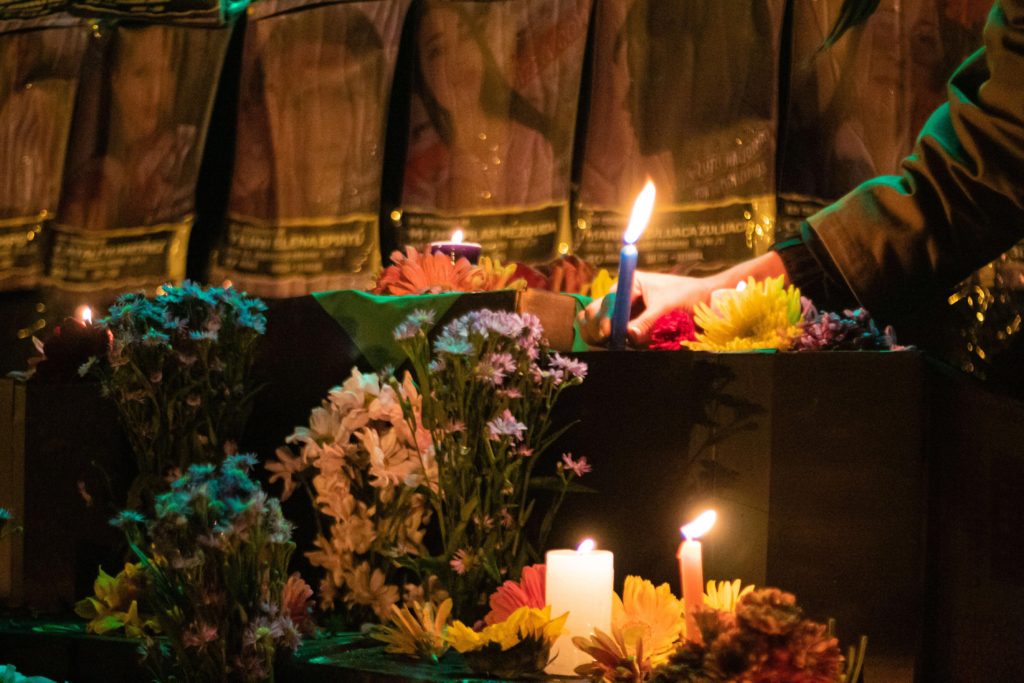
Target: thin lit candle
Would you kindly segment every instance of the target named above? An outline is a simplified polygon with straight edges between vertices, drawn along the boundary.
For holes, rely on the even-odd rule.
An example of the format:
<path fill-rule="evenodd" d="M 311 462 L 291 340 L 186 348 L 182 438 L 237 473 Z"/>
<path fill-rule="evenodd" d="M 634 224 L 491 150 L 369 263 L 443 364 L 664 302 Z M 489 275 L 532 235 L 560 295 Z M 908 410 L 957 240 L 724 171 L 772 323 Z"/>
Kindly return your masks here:
<path fill-rule="evenodd" d="M 678 555 L 681 583 L 685 612 L 687 640 L 700 643 L 701 639 L 695 617 L 696 610 L 703 604 L 703 582 L 702 549 L 699 539 L 709 531 L 715 523 L 718 514 L 713 510 L 707 510 L 690 523 L 680 528 L 684 539 L 679 548 Z"/>
<path fill-rule="evenodd" d="M 634 275 L 638 258 L 638 252 L 635 244 L 640 238 L 648 225 L 653 209 L 656 193 L 654 183 L 649 179 L 635 201 L 628 226 L 623 238 L 623 246 L 621 250 L 613 312 L 610 345 L 611 350 L 624 350 L 630 314 Z"/>
<path fill-rule="evenodd" d="M 91 308 L 87 305 L 83 305 L 78 308 L 77 313 L 77 317 L 86 325 L 91 325 L 93 316 Z"/>

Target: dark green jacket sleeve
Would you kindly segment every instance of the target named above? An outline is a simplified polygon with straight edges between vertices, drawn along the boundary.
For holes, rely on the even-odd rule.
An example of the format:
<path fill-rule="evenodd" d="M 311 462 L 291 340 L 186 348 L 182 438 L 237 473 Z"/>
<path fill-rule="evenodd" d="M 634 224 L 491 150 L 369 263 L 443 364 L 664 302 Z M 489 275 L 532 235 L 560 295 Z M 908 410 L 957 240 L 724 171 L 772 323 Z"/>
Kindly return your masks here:
<path fill-rule="evenodd" d="M 916 143 L 914 153 L 902 163 L 902 175 L 871 179 L 808 220 L 818 239 L 860 303 L 882 319 L 904 311 L 948 289 L 1024 237 L 1024 0 L 1000 0 L 990 13 L 984 34 L 985 47 L 961 66 L 948 84 L 948 102 L 932 115 Z"/>

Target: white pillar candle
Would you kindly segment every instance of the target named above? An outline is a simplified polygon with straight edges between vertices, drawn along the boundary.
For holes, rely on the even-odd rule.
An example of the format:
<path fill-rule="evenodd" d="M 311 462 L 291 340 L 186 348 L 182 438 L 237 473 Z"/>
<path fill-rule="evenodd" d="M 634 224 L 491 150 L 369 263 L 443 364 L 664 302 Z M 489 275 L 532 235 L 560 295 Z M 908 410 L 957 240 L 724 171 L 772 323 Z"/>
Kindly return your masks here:
<path fill-rule="evenodd" d="M 551 656 L 555 658 L 545 671 L 553 675 L 573 675 L 576 667 L 591 661 L 589 655 L 577 649 L 572 642 L 573 637 L 589 637 L 597 628 L 609 634 L 611 629 L 612 597 L 614 576 L 613 553 L 605 550 L 595 550 L 593 542 L 588 539 L 576 550 L 554 550 L 546 552 L 546 603 L 551 606 L 551 614 L 553 618 L 569 612 L 563 633 L 551 650 Z"/>

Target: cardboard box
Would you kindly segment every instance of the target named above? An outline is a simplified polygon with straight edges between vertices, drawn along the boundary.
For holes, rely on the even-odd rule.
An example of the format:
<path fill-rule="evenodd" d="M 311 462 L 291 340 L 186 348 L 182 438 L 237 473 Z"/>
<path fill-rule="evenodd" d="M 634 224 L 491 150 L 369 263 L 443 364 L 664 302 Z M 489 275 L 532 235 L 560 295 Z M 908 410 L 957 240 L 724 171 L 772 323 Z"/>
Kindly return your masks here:
<path fill-rule="evenodd" d="M 553 448 L 589 458 L 594 470 L 581 481 L 599 493 L 568 497 L 550 547 L 573 547 L 587 535 L 615 553 L 616 584 L 632 573 L 680 590 L 676 554 L 681 538 L 678 528 L 709 506 L 720 514 L 717 524 L 703 541 L 705 578 L 773 586 L 795 593 L 809 616 L 822 621 L 834 616 L 842 643 L 851 645 L 862 633 L 871 637 L 869 680 L 910 680 L 920 653 L 925 610 L 925 532 L 927 512 L 924 436 L 927 412 L 919 353 L 840 352 L 812 354 L 709 354 L 684 352 L 579 353 L 591 365 L 585 384 L 566 393 L 558 409 L 563 420 L 580 420 Z"/>

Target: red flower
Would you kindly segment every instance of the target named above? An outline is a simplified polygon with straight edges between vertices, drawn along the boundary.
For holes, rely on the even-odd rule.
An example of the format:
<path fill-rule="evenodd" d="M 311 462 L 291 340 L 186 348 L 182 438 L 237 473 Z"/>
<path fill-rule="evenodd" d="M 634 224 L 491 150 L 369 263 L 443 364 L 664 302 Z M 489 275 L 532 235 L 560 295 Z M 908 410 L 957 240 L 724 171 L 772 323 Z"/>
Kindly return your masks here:
<path fill-rule="evenodd" d="M 484 618 L 485 623 L 489 625 L 499 623 L 507 619 L 515 610 L 524 606 L 541 609 L 545 606 L 545 586 L 546 568 L 544 564 L 538 564 L 524 567 L 519 582 L 509 580 L 504 582 L 489 598 L 489 603 L 491 610 Z"/>
<path fill-rule="evenodd" d="M 651 330 L 649 348 L 661 350 L 677 350 L 681 348 L 683 342 L 695 340 L 695 327 L 693 319 L 690 313 L 683 309 L 676 309 L 664 315 L 656 320 Z"/>

